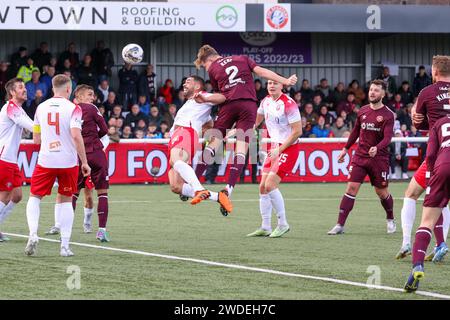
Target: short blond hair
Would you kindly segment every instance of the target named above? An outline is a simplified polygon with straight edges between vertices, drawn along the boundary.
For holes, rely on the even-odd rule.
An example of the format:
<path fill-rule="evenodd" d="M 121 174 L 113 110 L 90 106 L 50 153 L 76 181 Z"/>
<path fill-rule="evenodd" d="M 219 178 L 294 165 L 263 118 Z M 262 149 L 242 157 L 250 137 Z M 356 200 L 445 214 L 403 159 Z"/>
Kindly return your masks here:
<path fill-rule="evenodd" d="M 63 74 L 61 74 L 53 77 L 52 81 L 52 85 L 54 89 L 60 89 L 64 88 L 67 84 L 71 84 L 72 81 L 71 78 Z"/>
<path fill-rule="evenodd" d="M 433 57 L 432 64 L 433 68 L 439 72 L 439 75 L 446 76 L 450 76 L 450 56 L 438 55 L 434 56 Z"/>
<path fill-rule="evenodd" d="M 209 45 L 203 45 L 198 51 L 197 58 L 194 62 L 195 65 L 198 70 L 200 68 L 202 63 L 205 62 L 208 57 L 213 56 L 217 56 L 219 55 L 217 51 L 212 47 Z"/>
<path fill-rule="evenodd" d="M 88 90 L 90 90 L 94 91 L 93 87 L 89 86 L 90 85 L 81 84 L 76 87 L 73 93 L 75 97 L 79 97 L 84 92 Z"/>

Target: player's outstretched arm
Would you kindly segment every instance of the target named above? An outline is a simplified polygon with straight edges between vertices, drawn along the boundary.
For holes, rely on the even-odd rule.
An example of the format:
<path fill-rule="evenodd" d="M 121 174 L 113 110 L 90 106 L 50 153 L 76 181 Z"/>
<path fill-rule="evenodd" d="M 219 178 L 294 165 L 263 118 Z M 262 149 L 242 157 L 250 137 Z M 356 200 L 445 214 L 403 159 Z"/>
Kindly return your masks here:
<path fill-rule="evenodd" d="M 226 101 L 226 97 L 220 93 L 208 94 L 206 94 L 198 93 L 194 95 L 194 98 L 197 103 L 210 103 L 214 105 L 219 105 L 225 102 Z"/>
<path fill-rule="evenodd" d="M 292 75 L 288 78 L 283 77 L 268 69 L 258 66 L 256 66 L 253 70 L 254 73 L 260 77 L 261 77 L 267 80 L 271 80 L 282 84 L 286 86 L 292 86 L 296 84 L 297 82 L 297 77 L 296 75 Z"/>
<path fill-rule="evenodd" d="M 81 134 L 81 129 L 77 128 L 71 128 L 71 133 L 79 158 L 80 158 L 83 175 L 85 177 L 90 175 L 91 170 L 87 162 L 87 160 L 83 138 Z"/>

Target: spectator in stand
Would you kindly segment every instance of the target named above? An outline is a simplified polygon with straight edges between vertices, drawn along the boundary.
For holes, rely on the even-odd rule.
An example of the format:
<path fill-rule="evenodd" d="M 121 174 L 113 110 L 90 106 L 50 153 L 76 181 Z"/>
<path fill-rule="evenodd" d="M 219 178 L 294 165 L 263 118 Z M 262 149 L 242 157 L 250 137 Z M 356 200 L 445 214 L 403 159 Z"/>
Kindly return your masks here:
<path fill-rule="evenodd" d="M 78 67 L 77 70 L 77 74 L 78 84 L 85 84 L 95 88 L 97 87 L 97 75 L 96 70 L 92 64 L 92 58 L 90 54 L 86 54 L 83 59 L 83 64 Z"/>
<path fill-rule="evenodd" d="M 97 87 L 96 94 L 97 94 L 101 104 L 105 103 L 108 99 L 109 94 L 112 90 L 111 86 L 110 88 L 109 80 L 107 79 L 102 79 Z"/>
<path fill-rule="evenodd" d="M 346 124 L 351 131 L 353 127 L 353 122 L 348 117 L 348 115 L 346 111 L 344 110 L 342 110 L 341 113 L 338 114 L 338 116 L 342 118 L 345 124 L 345 126 Z"/>
<path fill-rule="evenodd" d="M 356 122 L 356 121 L 360 107 L 359 105 L 356 105 L 352 112 L 347 114 L 347 120 L 351 123 L 351 127 L 354 127 L 354 125 Z"/>
<path fill-rule="evenodd" d="M 320 81 L 319 86 L 318 84 L 315 88 L 315 94 L 319 93 L 321 95 L 323 103 L 330 103 L 330 101 L 332 90 L 328 83 L 328 81 L 326 78 L 322 78 Z"/>
<path fill-rule="evenodd" d="M 302 110 L 302 96 L 300 91 L 296 91 L 293 97 L 293 99 L 297 105 L 300 111 Z"/>
<path fill-rule="evenodd" d="M 41 42 L 40 45 L 31 56 L 34 62 L 34 65 L 38 68 L 39 68 L 42 73 L 44 73 L 44 71 L 43 67 L 46 65 L 50 65 L 50 61 L 52 57 L 52 55 L 49 51 L 47 42 Z"/>
<path fill-rule="evenodd" d="M 405 108 L 406 105 L 402 103 L 401 94 L 397 93 L 398 94 L 395 94 L 393 99 L 388 105 L 390 109 L 394 112 L 396 112 L 400 110 Z"/>
<path fill-rule="evenodd" d="M 59 56 L 57 69 L 63 69 L 64 67 L 64 62 L 67 58 L 68 59 L 70 63 L 70 67 L 72 71 L 72 72 L 77 69 L 80 63 L 79 59 L 79 55 L 76 51 L 75 43 L 71 42 L 68 46 L 67 50 L 61 53 L 61 55 Z"/>
<path fill-rule="evenodd" d="M 138 94 L 140 95 L 144 95 L 146 96 L 148 101 L 150 102 L 155 100 L 156 88 L 156 75 L 154 72 L 154 68 L 152 64 L 147 64 L 146 68 L 142 72 L 139 77 L 138 82 Z"/>
<path fill-rule="evenodd" d="M 59 66 L 57 67 L 58 73 L 62 73 L 66 70 L 70 70 L 72 74 L 74 74 L 76 73 L 76 69 L 71 65 L 70 59 L 65 59 L 63 62 L 62 66 Z"/>
<path fill-rule="evenodd" d="M 47 94 L 46 98 L 51 98 L 49 97 L 53 96 L 52 85 L 52 80 L 56 73 L 56 71 L 54 67 L 53 66 L 49 66 L 48 65 L 46 74 L 42 75 L 41 79 L 40 79 L 42 83 L 44 83 L 47 89 Z"/>
<path fill-rule="evenodd" d="M 120 136 L 118 132 L 117 133 L 117 128 L 114 126 L 109 126 L 108 133 L 109 139 L 110 137 L 110 142 L 115 143 L 120 141 Z"/>
<path fill-rule="evenodd" d="M 206 80 L 205 83 L 205 91 L 209 93 L 213 93 L 213 88 L 211 83 L 210 80 Z"/>
<path fill-rule="evenodd" d="M 348 131 L 350 131 L 348 126 L 344 123 L 344 121 L 342 117 L 338 117 L 335 122 L 331 127 L 331 131 L 334 137 L 339 138 L 343 137 L 344 133 Z"/>
<path fill-rule="evenodd" d="M 173 100 L 175 96 L 175 91 L 173 85 L 173 83 L 171 79 L 167 79 L 165 82 L 164 86 L 160 88 L 159 92 L 159 96 L 165 97 L 164 98 L 166 103 L 169 104 L 173 103 Z"/>
<path fill-rule="evenodd" d="M 301 138 L 309 138 L 312 134 L 312 129 L 313 127 L 311 123 L 307 121 L 306 120 L 303 116 L 302 119 L 302 134 Z"/>
<path fill-rule="evenodd" d="M 255 79 L 254 82 L 256 94 L 257 100 L 257 104 L 259 105 L 262 100 L 268 95 L 267 89 L 264 88 L 260 79 Z"/>
<path fill-rule="evenodd" d="M 167 122 L 170 128 L 171 127 L 173 126 L 173 124 L 177 111 L 177 109 L 175 105 L 174 104 L 170 104 L 172 105 L 169 105 L 168 112 L 164 114 L 163 121 Z"/>
<path fill-rule="evenodd" d="M 74 78 L 70 70 L 66 70 L 62 73 L 65 75 L 69 77 L 72 81 L 72 88 L 76 88 L 77 83 L 76 82 L 74 79 Z M 69 98 L 72 102 L 74 98 L 73 90 L 72 93 L 70 97 Z"/>
<path fill-rule="evenodd" d="M 34 119 L 34 116 L 37 108 L 39 104 L 43 102 L 45 98 L 43 93 L 41 89 L 37 89 L 33 98 L 30 102 L 30 105 L 25 107 L 25 110 L 28 116 L 32 119 Z"/>
<path fill-rule="evenodd" d="M 19 47 L 18 51 L 13 54 L 12 53 L 10 64 L 10 73 L 9 77 L 11 78 L 15 77 L 18 73 L 20 68 L 25 65 L 27 64 L 28 54 L 27 48 L 22 46 L 20 47 Z"/>
<path fill-rule="evenodd" d="M 351 131 L 345 131 L 342 136 L 342 138 L 349 138 L 351 134 Z"/>
<path fill-rule="evenodd" d="M 92 59 L 92 63 L 96 70 L 96 72 L 100 80 L 106 79 L 112 75 L 112 71 L 111 69 L 114 65 L 114 57 L 112 51 L 108 48 L 106 48 L 103 40 L 99 40 L 96 44 L 96 48 L 93 49 L 91 53 Z"/>
<path fill-rule="evenodd" d="M 6 83 L 10 78 L 10 72 L 8 69 L 8 65 L 6 62 L 2 61 L 1 63 L 0 61 L 0 101 L 1 105 L 3 105 L 5 101 L 6 97 L 6 92 L 5 87 Z"/>
<path fill-rule="evenodd" d="M 174 104 L 176 105 L 177 109 L 177 110 L 181 108 L 185 102 L 186 101 L 185 96 L 185 95 L 184 91 L 180 90 L 179 90 L 177 94 L 177 96 L 174 100 Z"/>
<path fill-rule="evenodd" d="M 139 129 L 137 130 L 136 130 L 134 134 L 136 139 L 143 139 L 145 135 L 144 136 L 144 131 L 140 129 Z"/>
<path fill-rule="evenodd" d="M 400 129 L 403 137 L 408 137 L 410 133 L 410 132 L 407 127 L 406 124 L 401 124 L 401 125 Z"/>
<path fill-rule="evenodd" d="M 307 102 L 311 102 L 313 98 L 314 92 L 311 88 L 310 85 L 309 80 L 305 79 L 303 79 L 302 84 L 300 91 L 302 95 L 303 99 L 303 103 Z"/>
<path fill-rule="evenodd" d="M 138 125 L 134 128 L 133 132 L 134 131 L 136 137 L 136 131 L 141 130 L 144 132 L 148 131 L 147 130 L 147 125 L 146 121 L 145 121 L 142 119 L 140 119 L 137 124 Z"/>
<path fill-rule="evenodd" d="M 397 91 L 397 87 L 396 82 L 393 76 L 390 75 L 390 71 L 389 67 L 385 66 L 384 66 L 382 70 L 382 74 L 377 78 L 381 80 L 385 83 L 387 89 L 386 92 L 386 97 L 387 101 L 389 101 Z"/>
<path fill-rule="evenodd" d="M 138 99 L 138 103 L 141 113 L 142 111 L 145 115 L 149 116 L 150 112 L 150 105 L 147 99 L 146 95 L 140 95 Z"/>
<path fill-rule="evenodd" d="M 55 68 L 56 71 L 57 69 L 57 58 L 55 57 L 51 57 L 50 60 L 49 66 L 51 66 Z M 42 67 L 45 68 L 45 65 Z"/>
<path fill-rule="evenodd" d="M 366 96 L 366 95 L 364 91 L 360 86 L 358 80 L 354 79 L 350 84 L 348 89 L 348 93 L 353 93 L 354 95 L 354 102 L 359 105 L 362 105 L 365 100 Z"/>
<path fill-rule="evenodd" d="M 330 102 L 332 105 L 330 109 L 330 111 L 336 111 L 337 106 L 343 101 L 347 100 L 347 92 L 345 88 L 345 86 L 343 82 L 339 82 L 332 93 L 330 98 Z"/>
<path fill-rule="evenodd" d="M 120 117 L 116 119 L 116 127 L 117 127 L 120 134 L 121 134 L 124 126 L 124 118 L 122 117 Z"/>
<path fill-rule="evenodd" d="M 121 135 L 121 139 L 132 139 L 133 137 L 132 131 L 131 127 L 126 125 L 125 127 L 124 125 L 123 131 Z"/>
<path fill-rule="evenodd" d="M 426 73 L 426 69 L 422 64 L 419 68 L 419 72 L 416 75 L 413 82 L 413 93 L 414 97 L 417 97 L 422 89 L 432 84 L 432 80 L 430 76 Z"/>
<path fill-rule="evenodd" d="M 125 110 L 129 110 L 130 105 L 136 104 L 137 100 L 137 88 L 138 74 L 136 70 L 134 70 L 131 64 L 125 63 L 123 68 L 118 72 L 119 82 L 120 83 L 119 88 L 119 93 L 121 96 L 122 105 Z"/>
<path fill-rule="evenodd" d="M 150 122 L 147 129 L 147 133 L 146 138 L 153 139 L 159 139 L 163 137 L 162 133 L 157 130 L 158 125 L 154 122 Z"/>
<path fill-rule="evenodd" d="M 323 105 L 326 105 L 322 98 L 322 95 L 318 92 L 317 91 L 314 95 L 312 105 L 313 103 L 313 108 L 314 112 L 319 113 L 320 109 Z"/>
<path fill-rule="evenodd" d="M 336 114 L 339 115 L 340 115 L 342 111 L 344 111 L 348 114 L 352 113 L 356 107 L 357 105 L 355 101 L 355 95 L 353 92 L 349 92 L 347 95 L 346 100 L 339 103 L 336 108 Z"/>
<path fill-rule="evenodd" d="M 322 105 L 319 112 L 319 116 L 324 118 L 325 122 L 325 127 L 329 129 L 334 122 L 335 119 L 333 115 L 328 111 L 328 107 L 326 105 Z"/>
<path fill-rule="evenodd" d="M 115 126 L 113 127 L 117 127 L 117 119 L 113 117 L 110 117 L 109 121 L 108 119 L 108 127 Z"/>
<path fill-rule="evenodd" d="M 27 61 L 26 64 L 21 66 L 17 74 L 17 78 L 19 78 L 21 79 L 26 83 L 31 80 L 33 70 L 39 70 L 38 68 L 34 67 L 34 63 L 31 57 L 28 57 L 26 61 Z"/>
<path fill-rule="evenodd" d="M 312 103 L 308 102 L 307 102 L 304 107 L 304 111 L 301 114 L 302 116 L 306 118 L 306 122 L 311 124 L 312 126 L 316 125 L 318 119 L 318 115 L 314 111 Z"/>
<path fill-rule="evenodd" d="M 330 129 L 325 126 L 325 118 L 321 116 L 320 116 L 318 120 L 318 123 L 313 127 L 312 132 L 317 138 L 324 138 L 329 137 L 330 133 Z"/>
<path fill-rule="evenodd" d="M 149 121 L 152 122 L 156 123 L 157 126 L 159 126 L 162 120 L 163 120 L 158 108 L 155 106 L 154 106 L 150 108 L 150 110 Z"/>
<path fill-rule="evenodd" d="M 400 163 L 402 174 L 402 179 L 410 179 L 407 173 L 409 160 L 406 155 L 407 143 L 405 142 L 392 142 L 389 147 L 391 158 L 390 156 L 391 175 L 391 179 L 398 179 L 396 172 L 396 165 Z M 395 130 L 395 137 L 403 137 L 401 130 Z"/>
<path fill-rule="evenodd" d="M 401 100 L 402 102 L 405 106 L 410 103 L 413 103 L 414 97 L 410 87 L 410 85 L 408 81 L 403 81 L 401 86 L 398 91 L 398 95 L 399 93 L 401 96 Z"/>
<path fill-rule="evenodd" d="M 35 68 L 32 73 L 32 79 L 25 84 L 25 87 L 27 91 L 27 100 L 26 104 L 28 107 L 30 106 L 32 101 L 35 97 L 36 93 L 37 90 L 41 90 L 43 95 L 43 97 L 47 97 L 48 91 L 46 84 L 40 81 L 40 72 L 38 68 Z"/>
<path fill-rule="evenodd" d="M 160 131 L 164 137 L 165 133 L 169 132 L 170 129 L 167 122 L 163 121 L 161 121 L 160 126 Z"/>
<path fill-rule="evenodd" d="M 127 114 L 127 115 L 125 119 L 125 126 L 129 126 L 134 130 L 137 126 L 139 120 L 144 120 L 146 124 L 147 124 L 149 120 L 147 116 L 143 113 L 140 110 L 138 105 L 134 104 L 131 108 L 131 112 Z"/>
<path fill-rule="evenodd" d="M 118 105 L 120 106 L 115 92 L 114 91 L 110 91 L 108 94 L 107 100 L 103 103 L 103 105 L 105 108 L 107 114 L 110 115 L 113 110 L 114 106 Z M 122 113 L 122 110 L 121 111 Z"/>
<path fill-rule="evenodd" d="M 104 106 L 103 105 L 99 105 L 101 106 L 98 106 L 98 109 L 101 115 L 102 115 L 106 122 L 107 122 L 107 121 L 109 118 L 106 112 L 106 110 Z"/>

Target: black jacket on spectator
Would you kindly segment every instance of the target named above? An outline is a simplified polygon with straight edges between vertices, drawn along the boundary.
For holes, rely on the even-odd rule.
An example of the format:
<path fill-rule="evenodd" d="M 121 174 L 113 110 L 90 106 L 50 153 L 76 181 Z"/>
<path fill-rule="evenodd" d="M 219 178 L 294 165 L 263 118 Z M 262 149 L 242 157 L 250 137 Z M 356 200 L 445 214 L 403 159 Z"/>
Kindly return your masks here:
<path fill-rule="evenodd" d="M 11 63 L 9 69 L 11 78 L 16 77 L 17 74 L 21 66 L 27 65 L 27 62 L 28 56 L 20 57 L 20 53 L 18 51 L 11 56 Z"/>
<path fill-rule="evenodd" d="M 330 95 L 330 103 L 334 104 L 333 105 L 333 110 L 335 110 L 338 104 L 343 101 L 346 101 L 347 97 L 348 94 L 346 90 L 344 90 L 340 92 L 335 89 L 335 90 L 332 91 Z"/>
<path fill-rule="evenodd" d="M 414 98 L 413 93 L 409 90 L 405 92 L 401 87 L 398 92 L 401 96 L 401 100 L 404 105 L 406 105 L 413 102 Z"/>
<path fill-rule="evenodd" d="M 91 65 L 89 66 L 81 65 L 77 70 L 77 84 L 85 84 L 91 86 L 94 88 L 98 87 L 97 86 L 97 74 L 95 68 Z"/>
<path fill-rule="evenodd" d="M 302 100 L 304 104 L 306 102 L 311 102 L 313 98 L 314 94 L 314 91 L 310 88 L 306 89 L 302 88 L 300 90 L 302 96 Z"/>
<path fill-rule="evenodd" d="M 119 93 L 123 94 L 124 93 L 131 93 L 136 94 L 137 90 L 137 87 L 138 75 L 137 71 L 132 69 L 128 70 L 125 68 L 121 68 L 123 69 L 119 70 L 118 75 L 120 83 L 119 89 Z"/>
<path fill-rule="evenodd" d="M 29 107 L 25 107 L 25 110 L 28 116 L 32 119 L 34 119 L 34 118 L 38 105 L 44 101 L 44 99 L 34 99 Z"/>
<path fill-rule="evenodd" d="M 111 76 L 112 74 L 111 68 L 114 66 L 114 57 L 112 51 L 108 48 L 100 49 L 96 48 L 92 50 L 91 55 L 92 59 L 92 63 L 95 68 L 98 75 L 104 75 Z"/>
<path fill-rule="evenodd" d="M 421 90 L 432 83 L 431 77 L 426 73 L 422 76 L 419 75 L 419 73 L 417 73 L 414 79 L 413 84 L 413 91 L 414 97 L 417 97 Z"/>
<path fill-rule="evenodd" d="M 412 122 L 411 116 L 408 113 L 406 108 L 399 109 L 401 110 L 396 111 L 397 116 L 397 120 L 399 121 L 401 125 L 405 124 L 407 126 L 408 130 L 411 128 Z"/>
<path fill-rule="evenodd" d="M 145 70 L 139 75 L 138 84 L 138 95 L 145 95 L 148 99 L 149 102 L 153 98 L 155 98 L 156 88 L 155 77 L 156 79 L 156 74 L 152 72 L 152 74 L 148 76 Z"/>
<path fill-rule="evenodd" d="M 69 59 L 71 63 L 71 68 L 76 69 L 79 65 L 80 61 L 79 58 L 79 54 L 76 52 L 72 53 L 67 50 L 60 54 L 58 65 L 58 69 L 63 69 L 64 64 L 64 60 Z"/>
<path fill-rule="evenodd" d="M 37 48 L 33 54 L 31 56 L 34 62 L 34 66 L 38 67 L 43 74 L 43 66 L 46 65 L 50 65 L 50 61 L 52 57 L 52 54 L 49 52 L 44 53 L 40 48 Z"/>
<path fill-rule="evenodd" d="M 126 115 L 124 126 L 130 126 L 132 129 L 133 130 L 136 128 L 139 121 L 140 120 L 144 120 L 148 127 L 149 119 L 143 112 L 139 111 L 139 113 L 135 115 L 132 113 L 131 112 Z"/>

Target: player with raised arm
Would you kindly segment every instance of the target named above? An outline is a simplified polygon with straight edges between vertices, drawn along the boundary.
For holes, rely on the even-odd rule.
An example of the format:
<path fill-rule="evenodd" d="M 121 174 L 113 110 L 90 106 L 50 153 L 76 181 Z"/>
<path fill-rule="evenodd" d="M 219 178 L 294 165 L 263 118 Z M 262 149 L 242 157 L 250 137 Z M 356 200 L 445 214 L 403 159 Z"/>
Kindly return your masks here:
<path fill-rule="evenodd" d="M 264 120 L 269 134 L 272 140 L 270 149 L 264 163 L 261 182 L 259 187 L 260 193 L 260 211 L 262 219 L 262 224 L 260 228 L 253 232 L 247 235 L 248 237 L 263 236 L 268 236 L 271 238 L 277 238 L 288 232 L 290 228 L 286 218 L 285 206 L 283 197 L 279 189 L 279 185 L 283 178 L 292 172 L 297 160 L 300 149 L 299 138 L 302 132 L 301 116 L 297 105 L 294 100 L 282 92 L 283 84 L 270 80 L 268 80 L 267 87 L 269 95 L 261 101 L 260 106 L 257 111 L 257 116 L 254 128 L 258 128 Z M 275 209 L 278 219 L 278 223 L 276 228 L 272 233 L 271 218 L 273 208 Z"/>
<path fill-rule="evenodd" d="M 2 108 L 0 112 L 0 225 L 4 222 L 11 213 L 13 209 L 22 199 L 22 185 L 23 179 L 17 163 L 18 153 L 23 129 L 28 129 L 31 133 L 33 126 L 33 122 L 28 116 L 22 107 L 23 103 L 27 100 L 27 92 L 23 80 L 18 78 L 13 78 L 6 83 L 5 88 L 8 100 Z M 10 239 L 0 232 L 0 242 L 8 241 Z"/>
<path fill-rule="evenodd" d="M 29 238 L 24 254 L 31 256 L 36 254 L 38 239 L 38 229 L 40 213 L 40 204 L 43 197 L 51 194 L 52 188 L 56 179 L 58 179 L 58 193 L 56 199 L 56 208 L 61 225 L 61 248 L 60 255 L 64 257 L 74 256 L 69 247 L 69 243 L 71 235 L 74 216 L 74 211 L 72 207 L 72 195 L 77 189 L 78 167 L 78 156 L 81 162 L 81 168 L 84 176 L 89 176 L 91 171 L 88 164 L 82 134 L 82 109 L 68 100 L 72 92 L 72 82 L 70 78 L 64 75 L 57 75 L 52 80 L 54 96 L 39 105 L 34 118 L 33 137 L 34 142 L 41 145 L 37 164 L 32 176 L 30 195 L 26 209 L 27 220 L 29 228 Z"/>
<path fill-rule="evenodd" d="M 434 56 L 432 64 L 432 73 L 434 84 L 427 86 L 420 92 L 415 105 L 412 109 L 413 124 L 417 129 L 422 130 L 432 129 L 437 120 L 447 116 L 450 112 L 450 56 Z M 412 230 L 416 214 L 416 201 L 426 189 L 426 180 L 427 162 L 424 161 L 414 175 L 407 188 L 401 213 L 403 236 L 403 240 L 402 247 L 395 257 L 398 259 L 404 258 L 411 253 L 411 238 Z M 425 258 L 426 261 L 440 262 L 445 255 L 449 251 L 445 242 L 448 233 L 450 221 L 450 214 L 449 207 L 444 206 L 440 217 L 433 230 L 436 238 L 436 245 L 432 253 Z"/>
<path fill-rule="evenodd" d="M 245 55 L 222 57 L 215 49 L 208 45 L 204 45 L 199 49 L 195 63 L 197 68 L 204 67 L 208 74 L 214 91 L 223 94 L 227 100 L 220 107 L 217 119 L 214 123 L 214 128 L 221 133 L 215 132 L 209 139 L 209 145 L 204 149 L 203 161 L 198 164 L 203 170 L 215 157 L 216 152 L 221 145 L 227 131 L 235 124 L 237 141 L 233 160 L 225 191 L 230 196 L 244 166 L 249 142 L 253 134 L 253 127 L 255 123 L 257 110 L 257 100 L 255 88 L 253 82 L 253 73 L 260 77 L 280 83 L 287 86 L 293 86 L 297 81 L 297 76 L 293 74 L 290 78 L 285 78 L 268 69 L 260 67 L 252 59 Z M 197 102 L 211 102 L 207 96 L 198 94 Z M 226 210 L 221 206 L 222 213 L 226 214 Z"/>
<path fill-rule="evenodd" d="M 168 174 L 172 192 L 192 198 L 191 204 L 195 205 L 206 199 L 218 202 L 228 212 L 232 212 L 232 205 L 226 193 L 222 191 L 218 192 L 213 192 L 205 189 L 201 184 L 194 170 L 190 165 L 195 154 L 200 149 L 199 136 L 202 132 L 202 127 L 211 121 L 210 113 L 213 105 L 222 103 L 226 98 L 220 94 L 212 94 L 204 93 L 209 99 L 210 103 L 197 103 L 194 98 L 198 94 L 203 92 L 204 88 L 204 80 L 200 77 L 194 75 L 187 78 L 183 86 L 184 93 L 187 100 L 177 113 L 171 132 L 171 138 L 169 144 L 170 163 L 171 168 Z"/>
<path fill-rule="evenodd" d="M 393 199 L 388 189 L 389 157 L 390 156 L 388 148 L 393 135 L 394 114 L 387 106 L 383 105 L 382 100 L 386 93 L 386 88 L 385 83 L 381 80 L 375 80 L 371 82 L 369 90 L 369 105 L 365 105 L 359 110 L 354 128 L 348 140 L 346 145 L 340 153 L 338 161 L 342 163 L 351 146 L 359 139 L 358 146 L 350 164 L 347 188 L 340 204 L 340 208 L 337 225 L 328 232 L 329 235 L 343 234 L 346 220 L 352 209 L 359 190 L 367 175 L 368 175 L 386 213 L 387 223 L 387 233 L 394 233 L 396 229 L 393 212 Z"/>
<path fill-rule="evenodd" d="M 92 233 L 92 222 L 91 222 L 93 202 L 92 197 L 92 187 L 96 188 L 98 198 L 97 207 L 99 227 L 96 238 L 102 242 L 109 242 L 110 238 L 106 228 L 108 216 L 108 192 L 109 186 L 108 167 L 108 163 L 104 149 L 105 147 L 102 138 L 106 136 L 108 129 L 105 121 L 98 109 L 93 103 L 94 99 L 94 89 L 87 85 L 78 85 L 74 91 L 75 99 L 82 110 L 82 135 L 85 147 L 88 163 L 91 169 L 91 175 L 85 178 L 80 170 L 78 177 L 78 190 L 74 193 L 72 201 L 73 209 L 76 210 L 76 203 L 81 189 L 85 187 L 85 196 L 84 219 L 83 227 L 85 233 Z M 60 220 L 55 213 L 55 226 L 51 228 L 47 234 L 59 234 Z"/>
<path fill-rule="evenodd" d="M 413 256 L 413 268 L 405 285 L 405 292 L 415 292 L 418 288 L 419 282 L 424 276 L 424 260 L 427 248 L 431 240 L 432 234 L 431 232 L 442 214 L 442 208 L 446 207 L 450 199 L 450 115 L 434 122 L 429 134 L 426 162 L 427 170 L 426 174 L 428 178 L 421 223 L 415 235 L 415 239 L 412 256 Z"/>

